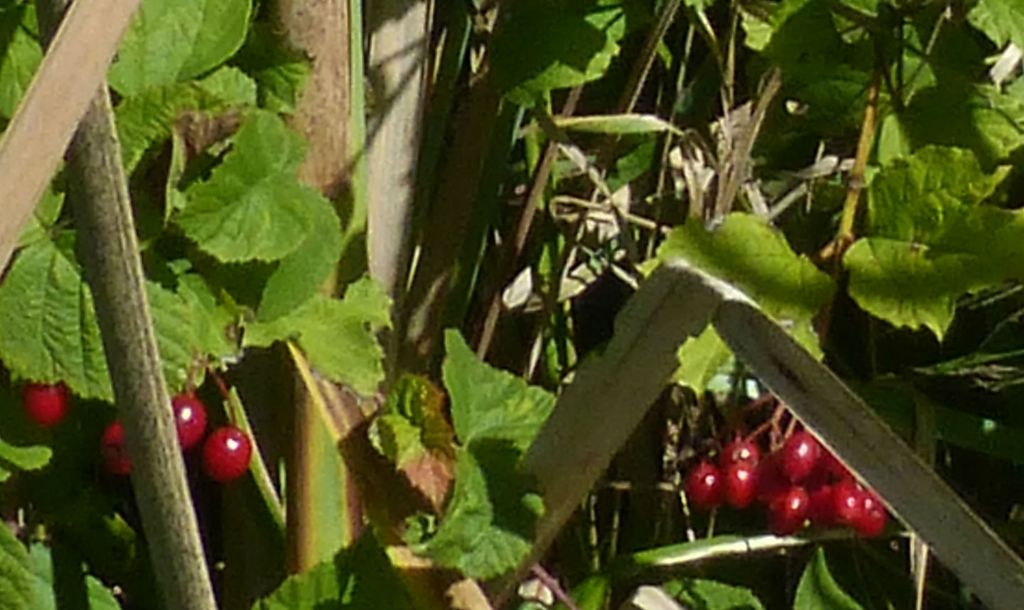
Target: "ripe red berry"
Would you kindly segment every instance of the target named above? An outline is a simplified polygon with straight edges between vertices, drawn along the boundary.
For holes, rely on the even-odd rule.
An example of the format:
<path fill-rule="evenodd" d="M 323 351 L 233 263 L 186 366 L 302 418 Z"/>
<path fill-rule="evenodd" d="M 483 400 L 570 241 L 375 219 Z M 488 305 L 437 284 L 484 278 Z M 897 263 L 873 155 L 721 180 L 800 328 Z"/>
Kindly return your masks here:
<path fill-rule="evenodd" d="M 753 502 L 757 494 L 757 466 L 748 462 L 736 462 L 731 464 L 725 469 L 723 477 L 724 499 L 729 506 L 739 509 L 745 508 Z"/>
<path fill-rule="evenodd" d="M 201 441 L 205 433 L 207 421 L 206 409 L 204 404 L 195 394 L 185 393 L 173 397 L 172 404 L 179 443 L 183 451 L 189 450 Z"/>
<path fill-rule="evenodd" d="M 758 464 L 756 480 L 757 494 L 757 500 L 764 505 L 769 505 L 778 496 L 785 493 L 789 488 L 791 484 L 783 474 L 781 468 L 781 461 L 777 452 L 769 455 Z"/>
<path fill-rule="evenodd" d="M 130 474 L 132 467 L 125 448 L 123 427 L 120 421 L 115 420 L 105 428 L 100 441 L 101 454 L 106 469 L 109 473 L 120 476 L 124 476 Z"/>
<path fill-rule="evenodd" d="M 69 400 L 69 392 L 63 383 L 52 384 L 28 383 L 23 387 L 22 398 L 22 404 L 28 418 L 40 426 L 49 427 L 57 424 L 64 418 L 68 410 Z"/>
<path fill-rule="evenodd" d="M 879 535 L 884 531 L 887 521 L 887 515 L 885 507 L 874 493 L 868 490 L 864 490 L 861 495 L 861 513 L 858 518 L 851 523 L 852 526 L 856 532 L 865 537 L 874 537 Z"/>
<path fill-rule="evenodd" d="M 719 458 L 719 468 L 725 469 L 732 464 L 745 462 L 755 466 L 760 460 L 761 454 L 757 444 L 751 441 L 738 438 L 725 445 Z"/>
<path fill-rule="evenodd" d="M 781 467 L 783 472 L 789 480 L 795 483 L 801 481 L 813 472 L 818 463 L 822 450 L 820 443 L 807 431 L 802 430 L 793 433 L 780 450 Z"/>
<path fill-rule="evenodd" d="M 824 484 L 809 492 L 809 496 L 808 519 L 815 525 L 825 527 L 835 524 L 834 497 L 834 489 L 832 485 Z"/>
<path fill-rule="evenodd" d="M 823 448 L 819 465 L 819 469 L 825 473 L 829 477 L 835 480 L 849 479 L 853 476 L 847 468 L 838 459 L 831 451 Z"/>
<path fill-rule="evenodd" d="M 800 486 L 792 486 L 783 494 L 776 497 L 769 506 L 769 527 L 773 534 L 779 536 L 790 535 L 802 527 L 809 511 L 809 497 L 805 489 Z"/>
<path fill-rule="evenodd" d="M 705 510 L 718 507 L 722 503 L 723 495 L 722 477 L 718 468 L 708 461 L 701 461 L 688 472 L 684 486 L 685 493 L 690 502 L 698 509 Z"/>
<path fill-rule="evenodd" d="M 213 431 L 206 440 L 203 449 L 203 467 L 208 476 L 217 482 L 224 483 L 238 478 L 248 470 L 252 452 L 252 445 L 247 435 L 241 430 L 233 426 L 224 426 Z"/>
<path fill-rule="evenodd" d="M 832 508 L 835 520 L 839 524 L 851 526 L 861 518 L 863 513 L 863 503 L 865 491 L 852 479 L 844 479 L 835 484 Z"/>

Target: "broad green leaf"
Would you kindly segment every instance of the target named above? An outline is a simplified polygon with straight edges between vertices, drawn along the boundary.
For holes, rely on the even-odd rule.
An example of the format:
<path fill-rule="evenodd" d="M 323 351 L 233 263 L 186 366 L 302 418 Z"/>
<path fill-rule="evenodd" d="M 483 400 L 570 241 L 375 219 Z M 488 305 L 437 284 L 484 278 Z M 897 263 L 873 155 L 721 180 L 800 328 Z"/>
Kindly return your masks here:
<path fill-rule="evenodd" d="M 447 420 L 444 393 L 425 377 L 405 373 L 395 381 L 389 390 L 387 400 L 380 414 L 371 425 L 370 433 L 377 449 L 400 469 L 407 464 L 431 451 L 440 456 L 450 456 L 453 449 L 454 434 Z"/>
<path fill-rule="evenodd" d="M 953 318 L 955 302 L 959 296 L 1008 279 L 1024 277 L 1020 243 L 1024 236 L 1024 216 L 1019 213 L 977 204 L 991 194 L 1007 175 L 1007 168 L 999 168 L 992 174 L 983 173 L 970 151 L 926 146 L 911 157 L 897 160 L 876 175 L 868 190 L 870 236 L 854 243 L 844 257 L 844 265 L 850 272 L 849 293 L 864 310 L 895 325 L 913 328 L 926 327 L 941 339 Z"/>
<path fill-rule="evenodd" d="M 794 602 L 794 610 L 862 610 L 862 606 L 840 588 L 829 571 L 823 548 L 818 548 L 814 556 L 809 562 L 799 582 Z"/>
<path fill-rule="evenodd" d="M 421 439 L 421 429 L 416 426 L 407 418 L 397 413 L 386 413 L 377 417 L 372 424 L 371 437 L 377 450 L 399 468 L 416 458 L 424 455 L 427 451 Z"/>
<path fill-rule="evenodd" d="M 516 468 L 522 453 L 508 439 L 486 438 L 477 439 L 457 452 L 454 489 L 451 499 L 435 535 L 423 543 L 413 546 L 414 550 L 430 557 L 441 566 L 457 569 L 470 578 L 486 579 L 495 577 L 516 567 L 529 552 L 532 542 L 534 522 L 539 512 L 540 498 L 532 493 L 523 476 Z"/>
<path fill-rule="evenodd" d="M 264 112 L 255 112 L 247 118 L 233 139 L 233 147 L 208 180 L 192 185 L 186 192 L 189 205 L 174 219 L 179 227 L 202 249 L 223 262 L 270 261 L 281 259 L 298 248 L 309 235 L 321 228 L 313 224 L 317 219 L 315 208 L 323 199 L 315 190 L 299 182 L 296 173 L 305 153 L 305 146 L 300 136 L 289 130 L 278 116 Z"/>
<path fill-rule="evenodd" d="M 381 546 L 368 531 L 354 546 L 338 553 L 333 561 L 323 562 L 305 572 L 291 576 L 271 594 L 253 604 L 252 610 L 290 610 L 302 608 L 326 610 L 359 610 L 402 609 L 415 607 L 405 587 Z"/>
<path fill-rule="evenodd" d="M 376 392 L 383 379 L 383 352 L 376 338 L 376 332 L 390 325 L 390 300 L 371 279 L 364 279 L 351 284 L 342 300 L 316 295 L 287 315 L 268 322 L 253 322 L 245 327 L 244 346 L 268 346 L 278 340 L 296 340 L 313 366 L 331 380 L 352 386 L 356 391 L 366 395 Z"/>
<path fill-rule="evenodd" d="M 193 332 L 198 352 L 211 357 L 216 360 L 232 359 L 240 354 L 236 341 L 232 339 L 233 328 L 236 324 L 236 317 L 219 303 L 202 276 L 194 273 L 186 273 L 178 277 L 177 293 L 190 310 L 188 319 L 194 324 Z"/>
<path fill-rule="evenodd" d="M 40 597 L 30 558 L 26 549 L 12 534 L 8 528 L 0 526 L 0 607 L 11 610 L 37 610 L 44 606 L 45 601 Z"/>
<path fill-rule="evenodd" d="M 301 55 L 289 51 L 280 44 L 280 37 L 275 35 L 268 23 L 256 22 L 251 28 L 246 42 L 233 61 L 254 77 L 258 85 L 260 107 L 274 112 L 289 113 L 293 111 L 297 99 L 310 72 L 309 61 Z"/>
<path fill-rule="evenodd" d="M 660 586 L 664 591 L 687 607 L 700 608 L 704 610 L 763 610 L 763 606 L 758 598 L 748 589 L 711 580 L 695 578 L 688 578 L 668 581 Z"/>
<path fill-rule="evenodd" d="M 185 388 L 189 373 L 196 358 L 205 355 L 198 350 L 199 341 L 196 336 L 197 324 L 192 315 L 192 311 L 181 297 L 153 282 L 147 282 L 146 287 L 151 317 L 156 337 L 166 384 L 173 394 Z"/>
<path fill-rule="evenodd" d="M 935 86 L 924 89 L 915 94 L 908 108 L 899 115 L 903 132 L 916 148 L 931 144 L 965 148 L 973 151 L 984 166 L 991 166 L 1007 157 L 1024 143 L 1024 101 L 1012 95 L 1001 93 L 994 87 L 975 85 L 955 76 L 949 76 Z"/>
<path fill-rule="evenodd" d="M 187 112 L 198 112 L 205 116 L 216 115 L 237 108 L 255 105 L 256 99 L 256 85 L 250 78 L 236 68 L 225 67 L 201 80 L 177 83 L 151 88 L 123 99 L 118 105 L 115 112 L 125 171 L 131 172 L 148 148 L 155 143 L 170 137 L 177 121 Z"/>
<path fill-rule="evenodd" d="M 683 134 L 680 130 L 670 123 L 654 115 L 634 114 L 620 114 L 618 115 L 601 115 L 574 117 L 555 117 L 554 121 L 557 126 L 563 129 L 588 133 L 600 133 L 621 135 L 668 132 L 678 135 Z"/>
<path fill-rule="evenodd" d="M 555 397 L 541 388 L 529 385 L 520 378 L 493 368 L 482 362 L 471 351 L 457 331 L 448 329 L 445 334 L 446 359 L 443 369 L 444 384 L 449 393 L 452 418 L 456 434 L 463 446 L 467 446 L 477 439 L 485 438 L 508 440 L 519 452 L 526 449 L 553 408 Z"/>
<path fill-rule="evenodd" d="M 112 391 L 90 291 L 83 280 L 69 248 L 62 248 L 50 240 L 37 242 L 21 250 L 0 287 L 0 358 L 15 377 L 43 382 L 63 381 L 77 396 L 112 401 Z"/>
<path fill-rule="evenodd" d="M 1015 0 L 979 0 L 967 14 L 968 20 L 971 24 L 986 35 L 997 46 L 1001 48 L 1008 43 L 1012 43 L 1024 49 L 1024 6 Z"/>
<path fill-rule="evenodd" d="M 0 6 L 0 51 L 2 55 L 0 62 L 0 117 L 9 118 L 13 115 L 42 58 L 42 51 L 38 42 L 35 8 L 33 3 L 14 5 Z"/>
<path fill-rule="evenodd" d="M 42 544 L 35 543 L 31 545 L 28 551 L 29 555 L 30 567 L 35 578 L 36 599 L 39 605 L 32 607 L 36 610 L 57 610 L 59 606 L 55 596 L 55 584 L 50 550 Z M 84 575 L 87 609 L 92 610 L 121 610 L 121 605 L 111 592 L 99 580 L 92 576 Z"/>
<path fill-rule="evenodd" d="M 19 235 L 18 247 L 23 247 L 40 240 L 49 239 L 49 234 L 60 215 L 64 201 L 64 194 L 56 192 L 52 185 L 46 189 L 36 206 L 33 213 Z"/>
<path fill-rule="evenodd" d="M 641 3 L 630 0 L 577 3 L 564 1 L 522 0 L 515 4 L 497 32 L 492 45 L 491 64 L 495 80 L 499 88 L 520 103 L 530 103 L 546 91 L 579 85 L 602 76 L 619 50 L 618 42 L 629 28 L 634 27 L 646 17 Z"/>
<path fill-rule="evenodd" d="M 831 297 L 834 286 L 831 279 L 812 264 L 807 258 L 792 251 L 783 235 L 753 215 L 734 213 L 727 216 L 721 226 L 714 230 L 705 229 L 699 222 L 691 221 L 673 231 L 659 249 L 658 258 L 662 261 L 680 257 L 695 267 L 735 285 L 760 304 L 763 309 L 782 323 L 793 336 L 813 354 L 821 355 L 812 325 L 812 318 Z M 676 376 L 678 380 L 699 389 L 705 387 L 719 364 L 728 358 L 729 351 L 716 337 L 687 342 L 681 347 L 679 357 L 686 377 Z"/>
<path fill-rule="evenodd" d="M 215 68 L 234 54 L 244 41 L 252 7 L 252 0 L 144 0 L 124 36 L 117 57 L 107 74 L 111 84 L 122 96 L 130 96 L 150 88 L 164 86 L 198 76 Z"/>
<path fill-rule="evenodd" d="M 341 222 L 329 202 L 324 199 L 311 200 L 309 208 L 311 224 L 316 229 L 310 232 L 299 247 L 281 260 L 265 285 L 258 312 L 259 320 L 271 320 L 293 310 L 315 294 L 337 264 L 341 254 Z"/>
<path fill-rule="evenodd" d="M 716 332 L 713 327 L 709 326 L 698 336 L 686 342 L 679 352 L 679 367 L 673 375 L 674 379 L 689 386 L 700 395 L 707 389 L 709 384 L 714 377 L 732 358 L 731 352 Z"/>

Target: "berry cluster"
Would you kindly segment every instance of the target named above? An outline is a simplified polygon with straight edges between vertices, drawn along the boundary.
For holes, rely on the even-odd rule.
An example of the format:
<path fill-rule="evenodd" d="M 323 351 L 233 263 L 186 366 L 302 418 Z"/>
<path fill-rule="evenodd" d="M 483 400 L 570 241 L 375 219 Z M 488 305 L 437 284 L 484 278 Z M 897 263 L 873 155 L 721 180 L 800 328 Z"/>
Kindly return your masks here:
<path fill-rule="evenodd" d="M 245 432 L 233 426 L 223 426 L 213 431 L 207 438 L 203 446 L 202 457 L 203 469 L 211 479 L 223 483 L 238 478 L 248 470 L 252 452 L 251 442 Z M 27 417 L 39 426 L 51 427 L 63 420 L 69 409 L 70 395 L 65 384 L 26 383 L 22 393 L 22 405 Z M 188 451 L 201 442 L 206 434 L 207 422 L 207 413 L 205 405 L 195 394 L 189 392 L 174 396 L 172 402 L 178 439 L 182 451 Z M 105 468 L 109 473 L 120 476 L 128 475 L 133 470 L 124 445 L 124 430 L 120 421 L 116 420 L 105 428 L 100 441 L 101 454 Z"/>
<path fill-rule="evenodd" d="M 820 527 L 845 526 L 866 537 L 877 536 L 884 531 L 887 520 L 886 510 L 877 495 L 857 482 L 849 471 L 806 430 L 794 431 L 776 450 L 762 458 L 761 448 L 751 439 L 736 438 L 723 447 L 716 462 L 704 458 L 689 469 L 685 478 L 684 488 L 690 504 L 700 510 L 710 510 L 724 504 L 737 509 L 744 509 L 758 503 L 767 509 L 769 529 L 776 535 L 789 535 L 801 529 L 808 523 Z"/>
<path fill-rule="evenodd" d="M 204 472 L 215 481 L 224 483 L 238 478 L 248 470 L 252 452 L 251 442 L 245 432 L 231 425 L 215 429 L 206 439 L 202 451 L 202 461 Z M 206 406 L 194 393 L 183 393 L 173 397 L 172 403 L 178 440 L 182 451 L 189 451 L 203 439 L 207 425 Z M 112 474 L 124 476 L 130 473 L 132 468 L 124 447 L 124 434 L 121 422 L 116 420 L 107 426 L 101 438 L 101 451 L 107 471 Z"/>

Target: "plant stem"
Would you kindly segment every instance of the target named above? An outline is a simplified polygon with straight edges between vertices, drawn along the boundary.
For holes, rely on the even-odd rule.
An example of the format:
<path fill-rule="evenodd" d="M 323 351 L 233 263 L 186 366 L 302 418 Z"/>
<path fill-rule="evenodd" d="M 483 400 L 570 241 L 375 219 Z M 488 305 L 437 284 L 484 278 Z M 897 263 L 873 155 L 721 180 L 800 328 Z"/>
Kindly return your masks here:
<path fill-rule="evenodd" d="M 145 293 L 144 277 L 109 94 L 104 81 L 88 108 L 71 143 L 70 173 L 76 188 L 71 191 L 78 228 L 79 250 L 93 295 L 115 397 L 124 426 L 128 453 L 133 463 L 132 481 L 153 565 L 161 568 L 154 571 L 166 607 L 185 610 L 213 610 L 216 606 L 188 486 Z M 61 0 L 40 1 L 40 19 L 50 32 L 66 4 Z"/>

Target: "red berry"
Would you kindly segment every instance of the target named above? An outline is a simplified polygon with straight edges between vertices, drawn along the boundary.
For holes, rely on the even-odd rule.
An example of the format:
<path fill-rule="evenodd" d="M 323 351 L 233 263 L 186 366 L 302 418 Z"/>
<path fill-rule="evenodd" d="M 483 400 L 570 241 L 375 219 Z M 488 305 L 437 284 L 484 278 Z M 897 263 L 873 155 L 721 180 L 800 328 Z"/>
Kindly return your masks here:
<path fill-rule="evenodd" d="M 718 468 L 708 461 L 701 461 L 688 472 L 685 482 L 685 492 L 688 499 L 698 509 L 706 510 L 717 507 L 722 503 L 723 495 L 722 477 Z"/>
<path fill-rule="evenodd" d="M 879 535 L 884 531 L 887 521 L 887 515 L 885 507 L 874 493 L 865 489 L 861 495 L 861 513 L 858 518 L 851 523 L 854 530 L 861 535 L 867 537 L 874 537 Z"/>
<path fill-rule="evenodd" d="M 769 506 L 769 527 L 773 534 L 779 536 L 790 535 L 802 527 L 809 511 L 809 497 L 805 489 L 800 486 L 793 486 L 783 494 L 776 497 Z"/>
<path fill-rule="evenodd" d="M 832 452 L 823 448 L 822 454 L 820 460 L 819 469 L 835 480 L 851 479 L 853 475 L 850 472 L 838 459 Z"/>
<path fill-rule="evenodd" d="M 719 466 L 724 470 L 731 464 L 744 462 L 755 466 L 760 460 L 760 450 L 755 442 L 738 438 L 725 445 L 719 458 Z"/>
<path fill-rule="evenodd" d="M 124 443 L 124 434 L 122 425 L 120 421 L 115 420 L 105 428 L 100 441 L 101 453 L 106 470 L 112 474 L 120 476 L 128 475 L 132 469 L 132 465 L 127 455 Z"/>
<path fill-rule="evenodd" d="M 821 444 L 809 432 L 801 430 L 793 433 L 780 450 L 782 471 L 791 482 L 799 482 L 812 473 L 817 465 L 822 452 Z"/>
<path fill-rule="evenodd" d="M 834 489 L 832 485 L 825 484 L 815 489 L 809 493 L 809 498 L 808 519 L 815 525 L 825 527 L 833 525 L 836 521 L 834 507 Z"/>
<path fill-rule="evenodd" d="M 226 483 L 239 477 L 248 470 L 252 452 L 252 445 L 247 435 L 241 430 L 233 426 L 224 426 L 213 431 L 207 439 L 203 448 L 203 466 L 205 471 L 210 478 L 221 483 Z"/>
<path fill-rule="evenodd" d="M 201 441 L 206 430 L 207 418 L 205 405 L 197 396 L 191 393 L 176 395 L 172 400 L 172 406 L 174 411 L 177 434 L 181 448 L 184 452 L 190 449 Z"/>
<path fill-rule="evenodd" d="M 69 400 L 69 392 L 63 383 L 52 384 L 28 383 L 23 387 L 22 404 L 28 418 L 40 426 L 49 427 L 57 424 L 64 418 L 68 410 Z"/>
<path fill-rule="evenodd" d="M 782 473 L 780 460 L 778 454 L 773 453 L 758 464 L 756 481 L 757 485 L 757 499 L 760 503 L 768 505 L 778 496 L 785 493 L 789 488 L 791 484 Z"/>
<path fill-rule="evenodd" d="M 725 469 L 723 485 L 725 502 L 731 507 L 739 509 L 745 508 L 753 502 L 757 494 L 757 466 L 748 462 L 736 462 L 731 464 Z"/>
<path fill-rule="evenodd" d="M 852 479 L 844 479 L 834 485 L 833 512 L 837 523 L 851 526 L 859 520 L 863 513 L 863 497 L 866 492 Z"/>

